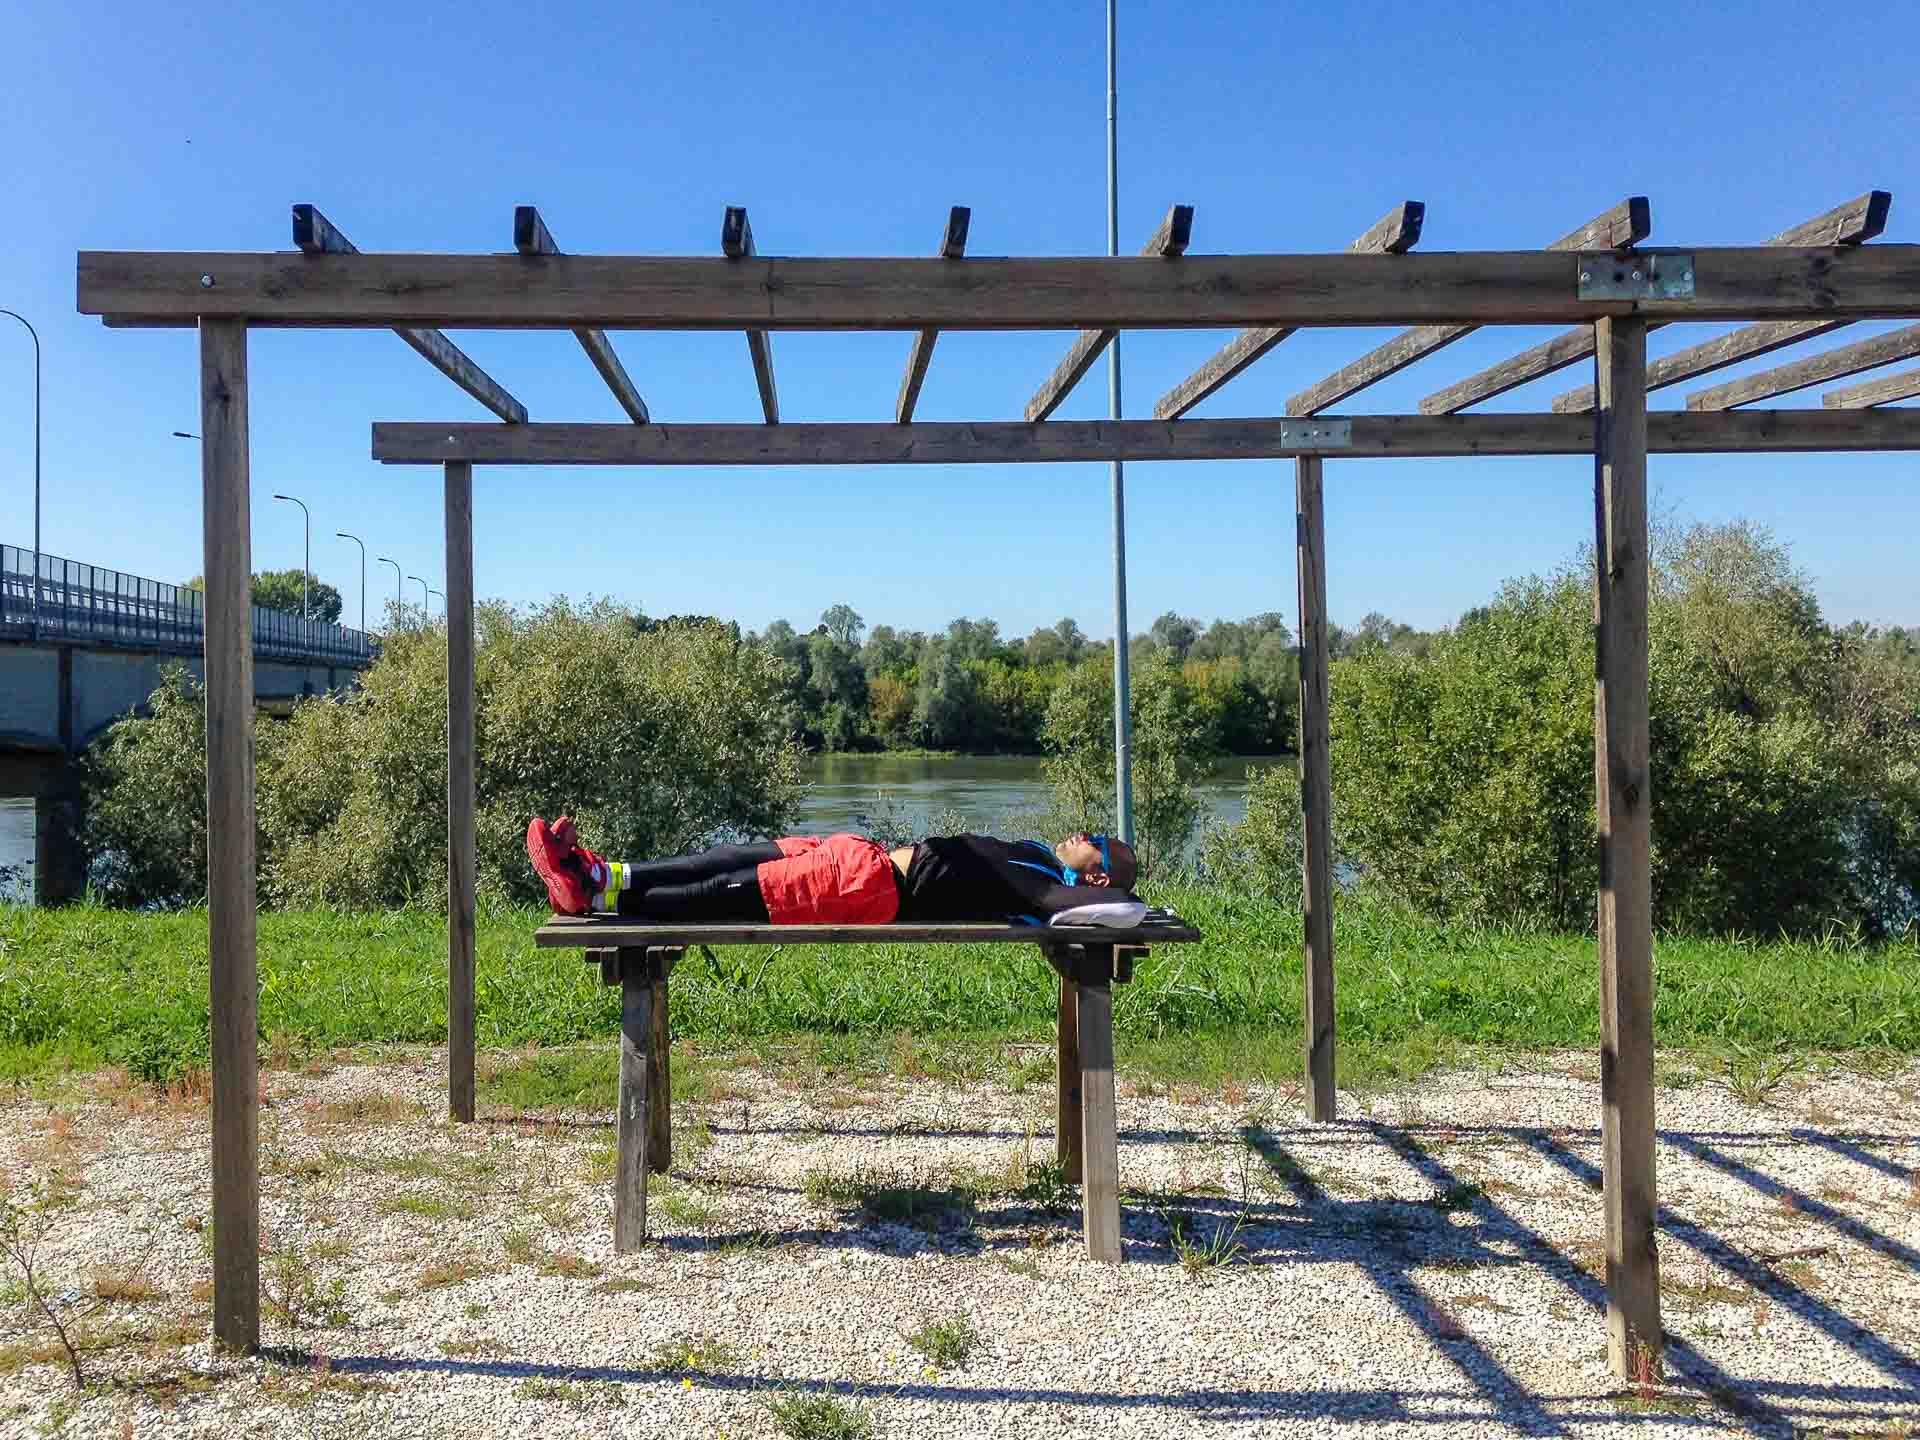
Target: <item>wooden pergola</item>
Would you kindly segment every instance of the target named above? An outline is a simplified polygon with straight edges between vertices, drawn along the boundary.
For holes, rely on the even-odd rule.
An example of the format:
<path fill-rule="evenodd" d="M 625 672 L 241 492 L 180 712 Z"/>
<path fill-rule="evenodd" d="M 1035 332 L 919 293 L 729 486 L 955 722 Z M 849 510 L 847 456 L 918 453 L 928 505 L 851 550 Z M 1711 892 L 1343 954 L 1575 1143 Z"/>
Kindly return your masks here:
<path fill-rule="evenodd" d="M 1191 209 L 1175 206 L 1138 258 L 964 258 L 967 211 L 955 208 L 933 259 L 759 257 L 744 210 L 728 210 L 716 257 L 568 256 L 530 206 L 516 212 L 513 254 L 362 254 L 310 206 L 295 207 L 296 253 L 81 252 L 78 309 L 118 326 L 197 326 L 200 334 L 205 538 L 216 1338 L 232 1346 L 258 1346 L 257 991 L 251 669 L 247 330 L 256 327 L 392 329 L 507 424 L 375 424 L 375 459 L 444 467 L 449 658 L 449 1078 L 452 1115 L 474 1118 L 473 465 L 691 465 L 1031 463 L 1100 460 L 1294 459 L 1305 834 L 1305 1036 L 1308 1109 L 1317 1121 L 1334 1115 L 1334 1031 L 1323 474 L 1328 458 L 1593 454 L 1598 565 L 1595 763 L 1600 845 L 1601 1080 L 1610 1366 L 1623 1377 L 1662 1352 L 1655 1232 L 1648 707 L 1648 453 L 1920 450 L 1920 411 L 1871 408 L 1920 392 L 1920 372 L 1830 393 L 1822 411 L 1735 408 L 1920 353 L 1919 325 L 1693 395 L 1686 410 L 1648 415 L 1646 393 L 1865 319 L 1920 319 L 1920 247 L 1864 244 L 1883 230 L 1890 197 L 1873 191 L 1756 247 L 1647 249 L 1649 204 L 1636 196 L 1539 250 L 1414 254 L 1425 207 L 1402 203 L 1343 254 L 1191 255 Z M 778 330 L 899 330 L 914 336 L 892 423 L 799 424 L 780 419 L 770 344 Z M 744 332 L 766 424 L 657 423 L 608 341 L 608 331 L 680 329 Z M 911 420 L 940 330 L 1073 329 L 1079 337 L 1019 420 L 934 424 Z M 572 330 L 632 424 L 529 424 L 525 410 L 437 328 Z M 1066 422 L 1045 420 L 1120 330 L 1227 328 L 1243 333 L 1157 404 L 1153 420 Z M 1293 398 L 1281 417 L 1204 420 L 1179 418 L 1302 327 L 1413 326 Z M 1427 397 L 1416 414 L 1326 416 L 1326 410 L 1484 325 L 1568 324 L 1566 334 Z M 1596 383 L 1537 414 L 1463 415 L 1460 410 L 1592 356 Z M 1665 323 L 1743 321 L 1743 328 L 1648 365 L 1645 335 Z"/>

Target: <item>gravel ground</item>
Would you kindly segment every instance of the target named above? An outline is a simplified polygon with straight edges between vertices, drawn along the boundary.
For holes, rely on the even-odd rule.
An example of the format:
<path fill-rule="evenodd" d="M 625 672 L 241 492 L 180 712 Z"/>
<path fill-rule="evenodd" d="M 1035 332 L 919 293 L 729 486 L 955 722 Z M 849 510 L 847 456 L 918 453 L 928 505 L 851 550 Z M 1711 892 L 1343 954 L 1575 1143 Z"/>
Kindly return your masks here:
<path fill-rule="evenodd" d="M 1053 1182 L 1051 1074 L 1044 1051 L 1018 1046 L 993 1084 L 870 1078 L 825 1087 L 779 1071 L 711 1068 L 701 1098 L 676 1105 L 676 1166 L 650 1200 L 652 1245 L 635 1257 L 611 1254 L 611 1127 L 602 1113 L 487 1114 L 473 1127 L 446 1124 L 442 1053 L 262 1075 L 267 1350 L 249 1359 L 214 1353 L 208 1332 L 207 1109 L 194 1095 L 160 1097 L 112 1072 L 75 1079 L 50 1100 L 17 1089 L 0 1104 L 0 1185 L 53 1176 L 66 1194 L 38 1248 L 41 1285 L 87 1338 L 92 1387 L 79 1396 L 10 1268 L 0 1272 L 0 1436 L 835 1436 L 874 1436 L 1315 1435 L 1346 1428 L 1419 1437 L 1587 1432 L 1909 1435 L 1920 1420 L 1920 1066 L 1892 1076 L 1790 1075 L 1764 1093 L 1684 1075 L 1659 1093 L 1662 1287 L 1673 1343 L 1666 1384 L 1623 1389 L 1605 1371 L 1596 1073 L 1589 1057 L 1546 1057 L 1341 1100 L 1341 1123 L 1306 1126 L 1295 1090 L 1120 1086 L 1126 1265 L 1085 1261 L 1072 1196 Z"/>

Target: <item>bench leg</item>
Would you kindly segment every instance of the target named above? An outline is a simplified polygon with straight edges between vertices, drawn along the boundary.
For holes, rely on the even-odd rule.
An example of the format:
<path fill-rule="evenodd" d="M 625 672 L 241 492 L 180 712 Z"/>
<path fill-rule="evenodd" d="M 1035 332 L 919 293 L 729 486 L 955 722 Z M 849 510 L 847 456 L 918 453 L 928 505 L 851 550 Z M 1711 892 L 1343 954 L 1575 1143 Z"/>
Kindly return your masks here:
<path fill-rule="evenodd" d="M 1082 1100 L 1083 1190 L 1083 1226 L 1089 1259 L 1111 1263 L 1122 1261 L 1119 1207 L 1116 1106 L 1113 1067 L 1112 995 L 1111 982 L 1086 980 L 1079 983 L 1078 1032 Z"/>
<path fill-rule="evenodd" d="M 653 987 L 643 953 L 637 950 L 620 951 L 622 998 L 614 1217 L 614 1248 L 617 1253 L 633 1253 L 643 1246 L 646 1234 L 648 1105 L 650 1054 L 653 1047 Z"/>
<path fill-rule="evenodd" d="M 1062 974 L 1060 981 L 1057 1023 L 1057 1130 L 1056 1157 L 1066 1183 L 1079 1184 L 1082 1178 L 1082 1118 L 1081 1063 L 1078 1033 L 1080 988 L 1078 982 Z"/>
<path fill-rule="evenodd" d="M 665 1174 L 671 1166 L 671 1108 L 670 1045 L 668 998 L 668 973 L 670 962 L 664 954 L 657 954 L 651 967 L 651 1005 L 652 1019 L 648 1098 L 649 1113 L 647 1170 Z"/>

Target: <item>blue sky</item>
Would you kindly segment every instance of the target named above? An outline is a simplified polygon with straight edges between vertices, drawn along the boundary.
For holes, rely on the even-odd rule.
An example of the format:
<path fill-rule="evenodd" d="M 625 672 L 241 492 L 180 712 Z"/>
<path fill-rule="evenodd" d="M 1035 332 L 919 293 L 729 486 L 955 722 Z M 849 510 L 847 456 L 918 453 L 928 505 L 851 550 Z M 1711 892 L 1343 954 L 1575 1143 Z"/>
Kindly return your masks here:
<path fill-rule="evenodd" d="M 563 247 L 589 252 L 715 253 L 723 206 L 747 204 L 762 254 L 930 254 L 951 204 L 972 206 L 972 254 L 1101 254 L 1105 243 L 1103 6 L 1087 3 L 617 5 L 490 3 L 337 7 L 0 2 L 12 67 L 0 103 L 7 234 L 0 303 L 34 319 L 45 347 L 45 549 L 169 580 L 201 570 L 197 447 L 168 433 L 199 428 L 191 333 L 110 331 L 74 312 L 74 253 L 81 248 L 289 249 L 289 205 L 312 201 L 366 250 L 509 250 L 513 206 L 537 202 Z M 1339 250 L 1400 198 L 1427 202 L 1426 250 L 1540 245 L 1631 192 L 1651 195 L 1657 244 L 1752 243 L 1873 186 L 1895 192 L 1887 241 L 1920 240 L 1914 10 L 1899 4 L 1824 7 L 1760 0 L 1629 9 L 1532 3 L 1293 5 L 1121 2 L 1121 245 L 1136 248 L 1172 201 L 1195 205 L 1194 252 Z M 1111 633 L 1107 470 L 1088 464 L 1039 470 L 480 471 L 476 504 L 478 590 L 517 602 L 594 592 L 647 608 L 806 624 L 841 600 L 872 621 L 931 628 L 958 614 L 994 616 L 1013 634 L 1071 613 L 1094 635 Z M 357 605 L 358 557 L 341 528 L 443 589 L 438 473 L 369 461 L 370 420 L 490 418 L 391 335 L 267 330 L 252 337 L 255 565 L 299 565 L 301 513 L 267 497 L 286 489 L 313 507 L 315 569 Z M 1367 462 L 1328 466 L 1329 604 L 1347 622 L 1374 608 L 1423 627 L 1446 623 L 1510 575 L 1551 568 L 1591 533 L 1590 461 Z M 1790 542 L 1832 617 L 1920 624 L 1914 457 L 1655 457 L 1655 500 L 1684 519 L 1754 518 Z M 1133 628 L 1170 608 L 1205 619 L 1295 608 L 1289 463 L 1128 467 Z M 908 337 L 777 335 L 773 349 L 787 419 L 889 419 Z M 736 335 L 623 334 L 615 341 L 656 417 L 684 421 L 758 418 L 745 342 Z M 1016 418 L 1068 337 L 1037 334 L 943 336 L 919 408 L 925 419 Z M 542 419 L 619 420 L 618 409 L 570 336 L 459 331 L 454 338 Z M 31 544 L 31 349 L 18 325 L 0 321 L 0 539 Z M 1289 394 L 1375 344 L 1385 331 L 1298 334 L 1195 413 L 1276 414 Z M 1391 411 L 1550 332 L 1484 330 L 1347 405 Z M 1127 413 L 1140 416 L 1226 336 L 1166 331 L 1125 341 Z M 1591 377 L 1582 367 L 1485 406 L 1529 410 Z M 1105 415 L 1104 361 L 1059 416 Z M 1656 356 L 1714 333 L 1687 325 L 1654 336 Z M 368 575 L 376 610 L 390 570 Z"/>

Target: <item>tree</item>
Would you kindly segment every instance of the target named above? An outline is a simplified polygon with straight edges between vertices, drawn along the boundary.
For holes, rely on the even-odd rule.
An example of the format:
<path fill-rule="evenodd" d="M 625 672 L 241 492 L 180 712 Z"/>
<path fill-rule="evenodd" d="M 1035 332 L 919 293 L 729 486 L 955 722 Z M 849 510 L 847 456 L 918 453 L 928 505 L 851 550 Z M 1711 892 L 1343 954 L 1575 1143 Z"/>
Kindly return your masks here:
<path fill-rule="evenodd" d="M 296 568 L 288 570 L 257 572 L 251 577 L 251 602 L 256 605 L 298 616 L 302 607 L 302 570 Z M 320 580 L 309 572 L 307 576 L 307 611 L 309 618 L 327 623 L 339 623 L 343 604 L 340 592 L 332 585 Z M 181 588 L 205 592 L 204 577 L 196 575 Z"/>
<path fill-rule="evenodd" d="M 1157 646 L 1166 651 L 1175 662 L 1184 662 L 1202 632 L 1198 620 L 1180 616 L 1171 610 L 1160 615 L 1152 624 L 1148 633 Z"/>
<path fill-rule="evenodd" d="M 833 639 L 845 646 L 858 647 L 861 633 L 865 630 L 865 621 L 849 606 L 841 602 L 830 607 L 821 615 L 821 623 Z"/>

